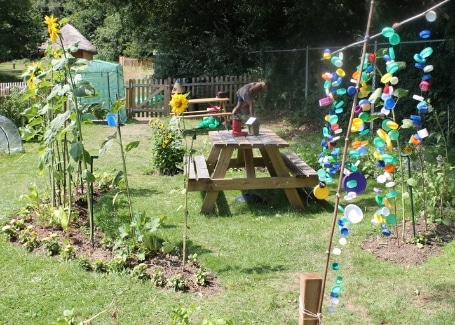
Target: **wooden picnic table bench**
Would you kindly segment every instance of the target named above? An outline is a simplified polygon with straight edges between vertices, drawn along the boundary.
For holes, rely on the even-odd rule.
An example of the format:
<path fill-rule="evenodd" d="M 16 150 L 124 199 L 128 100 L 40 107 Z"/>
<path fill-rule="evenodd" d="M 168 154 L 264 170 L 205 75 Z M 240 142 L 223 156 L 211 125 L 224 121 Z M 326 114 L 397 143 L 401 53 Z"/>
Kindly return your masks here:
<path fill-rule="evenodd" d="M 214 208 L 219 191 L 230 190 L 275 189 L 283 189 L 292 207 L 296 210 L 302 210 L 304 206 L 297 189 L 316 186 L 319 182 L 317 172 L 300 159 L 295 153 L 289 152 L 280 153 L 280 149 L 288 147 L 288 143 L 269 129 L 261 129 L 258 135 L 234 136 L 228 130 L 208 131 L 212 143 L 211 150 L 206 160 L 203 156 L 194 156 L 189 162 L 187 157 L 185 161 L 185 172 L 188 176 L 187 191 L 205 191 L 205 197 L 202 205 L 201 212 L 206 213 L 211 212 Z M 226 177 L 226 173 L 229 168 L 240 168 L 245 168 L 246 177 L 232 178 Z M 270 175 L 265 177 L 257 177 L 255 167 L 265 167 Z M 258 151 L 260 156 L 255 155 Z M 236 150 L 237 155 L 233 156 Z"/>

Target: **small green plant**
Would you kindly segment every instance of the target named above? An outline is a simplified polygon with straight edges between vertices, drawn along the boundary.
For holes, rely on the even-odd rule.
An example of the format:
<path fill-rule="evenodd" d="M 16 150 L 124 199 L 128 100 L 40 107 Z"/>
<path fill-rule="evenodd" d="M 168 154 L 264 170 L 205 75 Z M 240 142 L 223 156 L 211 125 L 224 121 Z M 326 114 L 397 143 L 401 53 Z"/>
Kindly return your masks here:
<path fill-rule="evenodd" d="M 19 242 L 24 246 L 26 250 L 30 252 L 34 250 L 35 248 L 39 247 L 41 243 L 38 237 L 38 236 L 37 232 L 33 229 L 33 226 L 26 226 L 28 227 L 24 229 L 20 232 L 19 237 Z"/>
<path fill-rule="evenodd" d="M 79 265 L 83 270 L 87 271 L 91 271 L 93 270 L 91 265 L 89 259 L 85 257 L 78 257 L 77 260 Z"/>
<path fill-rule="evenodd" d="M 120 184 L 120 180 L 122 180 L 122 172 L 120 171 L 114 170 L 111 172 L 105 172 L 101 175 L 95 175 L 99 189 L 102 190 L 109 190 L 119 188 Z"/>
<path fill-rule="evenodd" d="M 104 236 L 100 241 L 100 245 L 104 248 L 110 250 L 114 247 L 114 241 L 111 237 L 107 236 Z"/>
<path fill-rule="evenodd" d="M 149 256 L 156 253 L 162 249 L 164 241 L 158 236 L 158 232 L 165 217 L 150 219 L 143 213 L 136 212 L 130 224 L 124 224 L 119 227 L 120 235 L 114 246 L 113 250 L 120 250 L 119 254 L 122 254 L 129 258 L 133 256 L 140 261 L 144 261 Z"/>
<path fill-rule="evenodd" d="M 9 223 L 9 224 L 6 225 L 2 227 L 2 231 L 6 236 L 8 241 L 12 242 L 18 240 L 19 236 L 21 230 L 25 229 L 25 224 L 23 219 L 11 219 Z"/>
<path fill-rule="evenodd" d="M 424 245 L 428 244 L 429 240 L 428 236 L 420 233 L 416 235 L 411 241 L 414 245 L 415 243 L 418 248 L 423 248 L 424 246 Z"/>
<path fill-rule="evenodd" d="M 141 281 L 145 281 L 149 279 L 151 277 L 146 273 L 147 267 L 148 266 L 144 263 L 141 263 L 137 265 L 131 270 L 131 275 L 135 278 Z"/>
<path fill-rule="evenodd" d="M 151 120 L 150 124 L 152 131 L 152 163 L 154 167 L 159 173 L 161 175 L 170 175 L 170 176 L 178 174 L 181 170 L 181 166 L 183 162 L 183 158 L 185 151 L 183 144 L 183 139 L 179 131 L 179 123 L 177 118 L 172 118 L 168 125 L 167 125 L 158 119 Z"/>
<path fill-rule="evenodd" d="M 70 242 L 69 240 L 64 238 L 63 240 L 64 244 L 63 248 L 61 248 L 60 253 L 63 261 L 70 261 L 76 258 L 75 248 L 74 247 Z"/>
<path fill-rule="evenodd" d="M 196 308 L 193 306 L 187 307 L 187 308 L 179 306 L 173 306 L 171 312 L 170 316 L 171 316 L 170 324 L 173 325 L 190 325 L 191 323 L 190 316 Z"/>
<path fill-rule="evenodd" d="M 58 241 L 58 237 L 56 233 L 51 233 L 45 237 L 41 239 L 41 241 L 42 245 L 48 256 L 54 256 L 60 253 L 60 245 Z"/>
<path fill-rule="evenodd" d="M 107 272 L 108 268 L 107 264 L 106 263 L 103 258 L 98 258 L 93 262 L 92 267 L 95 272 L 102 273 Z"/>
<path fill-rule="evenodd" d="M 72 310 L 64 310 L 63 314 L 63 318 L 60 319 L 56 321 L 53 325 L 75 325 L 74 313 L 74 309 L 70 309 Z"/>
<path fill-rule="evenodd" d="M 27 194 L 21 195 L 21 201 L 25 203 L 20 212 L 21 215 L 29 215 L 33 214 L 37 216 L 38 219 L 44 222 L 49 223 L 50 212 L 49 211 L 48 206 L 45 202 L 46 200 L 40 196 L 37 186 L 34 184 L 29 187 L 29 193 Z"/>
<path fill-rule="evenodd" d="M 125 271 L 126 267 L 126 261 L 125 257 L 121 255 L 118 255 L 113 258 L 107 263 L 107 270 L 112 273 L 121 273 Z"/>
<path fill-rule="evenodd" d="M 185 281 L 182 275 L 183 274 L 177 274 L 167 279 L 166 285 L 167 287 L 172 289 L 175 291 L 182 291 L 184 290 L 186 286 Z"/>
<path fill-rule="evenodd" d="M 166 281 L 162 269 L 158 268 L 154 270 L 155 271 L 151 274 L 150 278 L 153 285 L 157 287 L 162 287 L 165 283 Z"/>
<path fill-rule="evenodd" d="M 188 261 L 194 264 L 198 264 L 198 255 L 199 254 L 196 253 L 188 255 Z"/>
<path fill-rule="evenodd" d="M 203 267 L 199 267 L 201 268 L 198 268 L 195 274 L 196 283 L 199 285 L 204 286 L 206 285 L 208 280 L 207 280 L 209 272 L 208 274 L 207 270 Z"/>

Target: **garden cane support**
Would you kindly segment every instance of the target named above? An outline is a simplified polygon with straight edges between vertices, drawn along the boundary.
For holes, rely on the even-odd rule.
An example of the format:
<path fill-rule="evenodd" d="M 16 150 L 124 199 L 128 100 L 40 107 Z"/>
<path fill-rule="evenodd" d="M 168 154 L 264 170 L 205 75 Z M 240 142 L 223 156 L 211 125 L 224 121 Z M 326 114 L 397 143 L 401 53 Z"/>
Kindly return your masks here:
<path fill-rule="evenodd" d="M 414 237 L 415 238 L 417 234 L 416 231 L 415 213 L 414 211 L 413 192 L 412 186 L 408 184 L 408 189 L 410 197 L 410 201 L 412 218 L 413 233 Z M 407 161 L 408 177 L 411 178 L 411 166 L 410 159 L 409 155 L 405 154 L 401 154 L 402 159 L 403 158 L 406 158 Z"/>

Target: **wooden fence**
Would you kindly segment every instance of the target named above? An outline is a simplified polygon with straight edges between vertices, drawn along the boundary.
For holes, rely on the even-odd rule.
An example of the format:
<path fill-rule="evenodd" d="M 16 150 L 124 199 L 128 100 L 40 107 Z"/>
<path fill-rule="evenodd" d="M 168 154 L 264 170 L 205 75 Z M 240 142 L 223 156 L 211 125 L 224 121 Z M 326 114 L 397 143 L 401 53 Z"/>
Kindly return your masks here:
<path fill-rule="evenodd" d="M 0 83 L 0 97 L 3 96 L 7 96 L 11 94 L 11 90 L 14 88 L 18 88 L 19 90 L 23 90 L 26 86 L 27 85 L 23 82 L 8 82 L 4 83 Z"/>
<path fill-rule="evenodd" d="M 149 68 L 153 67 L 153 60 L 151 59 L 139 59 L 131 58 L 123 56 L 119 56 L 119 64 L 120 64 L 124 67 L 138 67 Z"/>
<path fill-rule="evenodd" d="M 171 98 L 171 91 L 174 85 L 175 79 L 169 78 L 158 80 L 145 79 L 141 80 L 131 79 L 126 86 L 127 111 L 130 117 L 151 117 L 168 116 L 170 113 L 169 103 Z M 251 76 L 244 75 L 241 76 L 203 77 L 179 79 L 185 93 L 190 92 L 190 98 L 208 98 L 215 97 L 218 91 L 227 92 L 229 99 L 227 106 L 227 110 L 232 109 L 236 102 L 236 91 L 243 85 L 253 81 Z M 206 107 L 189 107 L 189 110 L 206 109 Z"/>

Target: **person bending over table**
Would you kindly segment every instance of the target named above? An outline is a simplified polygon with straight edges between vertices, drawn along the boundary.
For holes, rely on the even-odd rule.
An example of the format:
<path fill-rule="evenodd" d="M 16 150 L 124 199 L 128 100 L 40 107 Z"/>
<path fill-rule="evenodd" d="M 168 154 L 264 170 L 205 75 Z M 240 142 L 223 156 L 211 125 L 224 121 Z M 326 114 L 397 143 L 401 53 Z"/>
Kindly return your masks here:
<path fill-rule="evenodd" d="M 240 110 L 241 114 L 245 114 L 246 107 L 249 109 L 249 116 L 252 117 L 253 115 L 253 97 L 257 94 L 268 88 L 268 82 L 253 82 L 245 85 L 238 89 L 237 93 L 237 104 L 233 109 L 231 114 L 236 115 L 237 111 Z"/>

